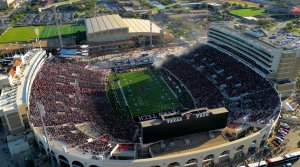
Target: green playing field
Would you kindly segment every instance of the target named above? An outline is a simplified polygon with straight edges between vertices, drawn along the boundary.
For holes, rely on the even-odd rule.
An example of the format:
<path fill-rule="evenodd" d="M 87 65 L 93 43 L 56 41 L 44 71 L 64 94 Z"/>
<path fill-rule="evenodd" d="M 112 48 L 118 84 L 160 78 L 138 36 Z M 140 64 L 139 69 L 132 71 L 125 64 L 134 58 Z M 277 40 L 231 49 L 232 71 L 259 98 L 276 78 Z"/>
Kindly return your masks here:
<path fill-rule="evenodd" d="M 0 36 L 0 43 L 19 42 L 25 42 L 34 40 L 37 37 L 34 31 L 36 28 L 39 29 L 39 37 L 42 38 L 51 38 L 56 37 L 58 36 L 57 32 L 57 28 L 54 26 L 32 26 L 30 27 L 14 27 L 9 29 L 4 33 Z M 63 36 L 70 35 L 74 35 L 76 32 L 81 31 L 81 32 L 85 31 L 85 26 L 83 25 L 62 25 L 61 28 L 61 32 Z"/>
<path fill-rule="evenodd" d="M 175 96 L 169 88 L 164 82 L 158 74 L 152 71 L 144 70 L 146 71 L 140 71 L 124 73 L 118 74 L 119 79 L 117 84 L 121 86 L 121 90 L 120 92 L 124 95 L 127 102 L 130 110 L 132 114 L 132 116 L 136 116 L 146 114 L 175 109 L 182 108 L 182 105 Z"/>
<path fill-rule="evenodd" d="M 72 35 L 79 31 L 85 31 L 85 26 L 83 25 L 62 25 L 60 29 L 61 30 L 61 34 L 64 35 Z M 52 38 L 58 36 L 58 32 L 57 27 L 53 26 L 47 26 L 49 27 L 45 27 L 45 29 L 43 33 L 42 38 Z"/>
<path fill-rule="evenodd" d="M 250 7 L 246 8 L 233 10 L 230 11 L 231 14 L 242 17 L 246 17 L 259 15 L 263 13 L 264 11 L 264 9 L 262 9 L 254 7 Z"/>
<path fill-rule="evenodd" d="M 32 40 L 33 40 L 37 37 L 34 31 L 36 28 L 39 29 L 40 34 L 44 29 L 44 26 L 32 26 L 30 27 L 16 27 L 8 29 L 5 33 L 0 36 L 0 43 L 18 42 L 26 42 Z"/>

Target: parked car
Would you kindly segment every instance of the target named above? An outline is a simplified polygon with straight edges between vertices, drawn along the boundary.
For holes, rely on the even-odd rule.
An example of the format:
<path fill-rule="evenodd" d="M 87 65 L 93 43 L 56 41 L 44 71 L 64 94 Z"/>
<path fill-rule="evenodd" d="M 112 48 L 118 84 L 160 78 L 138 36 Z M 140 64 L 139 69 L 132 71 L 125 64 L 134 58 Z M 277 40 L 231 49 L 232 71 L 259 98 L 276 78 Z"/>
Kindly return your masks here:
<path fill-rule="evenodd" d="M 288 123 L 280 122 L 280 126 L 285 128 L 289 128 L 289 125 L 287 124 Z"/>
<path fill-rule="evenodd" d="M 279 138 L 281 137 L 276 137 L 275 139 L 281 142 L 284 142 L 284 139 Z"/>
<path fill-rule="evenodd" d="M 277 136 L 282 139 L 285 139 L 285 136 L 280 134 L 277 135 Z"/>
<path fill-rule="evenodd" d="M 288 134 L 290 132 L 287 130 L 282 128 L 278 129 Z"/>
<path fill-rule="evenodd" d="M 278 133 L 283 134 L 286 136 L 288 134 L 286 132 L 282 130 L 278 130 Z"/>
<path fill-rule="evenodd" d="M 274 139 L 272 142 L 273 145 L 278 146 L 281 144 L 277 143 Z"/>
<path fill-rule="evenodd" d="M 276 138 L 274 140 L 280 145 L 284 143 L 284 141 L 282 140 L 280 140 Z"/>

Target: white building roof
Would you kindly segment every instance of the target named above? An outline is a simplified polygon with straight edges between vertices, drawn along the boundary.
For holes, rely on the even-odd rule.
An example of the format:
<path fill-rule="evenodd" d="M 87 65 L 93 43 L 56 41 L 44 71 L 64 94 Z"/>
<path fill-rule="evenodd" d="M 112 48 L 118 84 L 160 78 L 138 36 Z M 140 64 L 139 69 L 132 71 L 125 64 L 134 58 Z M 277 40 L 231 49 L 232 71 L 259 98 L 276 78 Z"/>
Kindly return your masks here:
<path fill-rule="evenodd" d="M 123 19 L 124 22 L 128 25 L 129 29 L 129 33 L 139 33 L 143 32 L 148 33 L 150 32 L 150 22 L 149 20 L 139 19 Z M 152 33 L 160 33 L 161 28 L 159 28 L 156 24 L 152 23 Z"/>
<path fill-rule="evenodd" d="M 88 34 L 95 33 L 102 31 L 112 30 L 116 29 L 127 28 L 129 29 L 129 33 L 149 33 L 150 31 L 150 21 L 148 20 L 141 19 L 137 19 L 121 18 L 119 15 L 116 14 L 112 15 L 105 15 L 97 17 L 86 19 L 85 21 L 87 32 Z M 156 24 L 152 23 L 152 32 L 155 33 L 160 33 L 161 28 L 159 28 Z"/>
<path fill-rule="evenodd" d="M 90 33 L 88 34 L 102 31 L 112 30 L 113 29 L 127 28 L 128 26 L 119 15 L 115 14 L 113 15 L 105 15 L 97 17 L 91 18 L 85 20 L 87 32 Z"/>
<path fill-rule="evenodd" d="M 258 19 L 255 17 L 250 16 L 248 17 L 243 17 L 248 20 L 253 20 L 257 21 Z"/>

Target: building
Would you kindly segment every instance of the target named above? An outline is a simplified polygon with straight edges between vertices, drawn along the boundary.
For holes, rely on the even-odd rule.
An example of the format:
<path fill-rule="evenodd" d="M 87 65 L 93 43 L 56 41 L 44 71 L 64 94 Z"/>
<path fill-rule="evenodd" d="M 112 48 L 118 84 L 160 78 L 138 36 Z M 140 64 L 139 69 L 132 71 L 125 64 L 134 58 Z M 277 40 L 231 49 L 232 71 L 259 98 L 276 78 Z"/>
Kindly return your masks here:
<path fill-rule="evenodd" d="M 166 21 L 170 21 L 183 20 L 191 22 L 200 21 L 201 21 L 208 18 L 210 15 L 211 17 L 211 12 L 208 10 L 196 10 L 178 9 L 164 9 L 166 10 L 161 10 L 159 11 L 161 15 L 164 19 Z"/>
<path fill-rule="evenodd" d="M 210 9 L 219 10 L 222 8 L 222 4 L 218 3 L 212 3 L 208 1 L 203 1 L 205 2 L 193 2 L 189 3 L 191 2 L 185 3 L 181 3 L 180 6 L 186 8 L 192 8 L 198 6 L 204 6 L 202 5 L 209 7 Z"/>
<path fill-rule="evenodd" d="M 270 34 L 262 29 L 258 29 L 236 30 L 223 24 L 214 23 L 210 25 L 208 36 L 209 38 L 209 45 L 229 54 L 238 60 L 241 61 L 262 75 L 265 76 L 273 82 L 279 92 L 283 96 L 289 96 L 295 88 L 295 80 L 300 71 L 300 44 L 299 46 L 300 36 L 295 34 Z"/>
<path fill-rule="evenodd" d="M 20 55 L 21 58 L 12 59 L 13 63 L 8 69 L 8 73 L 3 73 L 0 77 L 1 81 L 0 88 L 0 125 L 6 135 L 12 135 L 23 134 L 25 127 L 28 127 L 27 108 L 30 88 L 31 88 L 30 84 L 34 81 L 30 79 L 36 74 L 38 67 L 43 61 L 47 52 L 39 50 L 33 50 L 28 52 L 24 55 Z"/>
<path fill-rule="evenodd" d="M 86 19 L 85 22 L 88 43 L 99 43 L 116 42 L 133 40 L 141 42 L 148 38 L 152 35 L 154 39 L 160 38 L 164 36 L 164 31 L 154 23 L 152 21 L 152 29 L 149 20 L 139 19 L 134 19 L 122 18 L 118 15 L 114 14 L 115 15 L 105 15 L 97 17 Z"/>
<path fill-rule="evenodd" d="M 293 14 L 295 14 L 295 15 L 300 13 L 300 7 L 294 7 L 289 11 Z"/>
<path fill-rule="evenodd" d="M 8 8 L 10 4 L 15 3 L 15 0 L 0 0 L 0 9 L 7 9 Z"/>

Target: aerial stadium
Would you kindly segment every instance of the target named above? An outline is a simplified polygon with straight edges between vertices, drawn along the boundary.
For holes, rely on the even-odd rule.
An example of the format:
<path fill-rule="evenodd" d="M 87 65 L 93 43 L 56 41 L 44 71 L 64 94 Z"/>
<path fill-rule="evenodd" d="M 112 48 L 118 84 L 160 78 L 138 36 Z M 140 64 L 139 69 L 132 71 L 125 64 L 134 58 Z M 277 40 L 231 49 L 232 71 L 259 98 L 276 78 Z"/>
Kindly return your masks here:
<path fill-rule="evenodd" d="M 209 41 L 180 56 L 170 55 L 160 62 L 142 56 L 138 59 L 114 63 L 109 67 L 93 67 L 89 64 L 70 62 L 47 54 L 41 50 L 34 50 L 25 55 L 25 64 L 21 69 L 23 77 L 19 82 L 18 90 L 10 90 L 3 89 L 2 98 L 12 99 L 7 97 L 12 91 L 16 91 L 17 103 L 14 107 L 23 109 L 20 116 L 28 115 L 29 124 L 41 149 L 50 155 L 56 163 L 62 166 L 97 167 L 107 166 L 119 167 L 123 166 L 148 167 L 209 166 L 226 164 L 232 159 L 242 158 L 263 147 L 278 121 L 280 113 L 281 102 L 276 83 L 271 76 L 279 76 L 280 68 L 266 65 L 260 62 L 259 54 L 252 54 L 252 58 L 244 51 L 247 49 L 255 53 L 252 48 L 241 48 L 242 44 L 236 44 L 226 48 L 222 40 L 239 41 L 234 38 L 227 38 L 231 31 L 222 31 L 225 35 L 214 35 L 218 29 L 211 26 L 209 33 Z M 10 124 L 17 119 L 10 117 L 14 111 L 10 105 L 0 106 L 4 116 L 0 115 L 3 124 L 8 125 L 6 129 L 11 133 L 24 129 L 24 123 L 20 117 L 21 124 Z M 286 49 L 281 50 L 274 46 L 276 55 L 285 56 Z M 240 35 L 239 40 L 248 40 L 252 37 Z M 298 54 L 294 55 L 288 54 L 297 58 L 293 63 L 298 62 Z M 274 56 L 274 61 L 279 58 Z M 239 49 L 233 50 L 233 46 Z M 280 64 L 279 59 L 276 64 Z"/>

